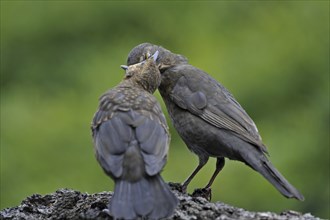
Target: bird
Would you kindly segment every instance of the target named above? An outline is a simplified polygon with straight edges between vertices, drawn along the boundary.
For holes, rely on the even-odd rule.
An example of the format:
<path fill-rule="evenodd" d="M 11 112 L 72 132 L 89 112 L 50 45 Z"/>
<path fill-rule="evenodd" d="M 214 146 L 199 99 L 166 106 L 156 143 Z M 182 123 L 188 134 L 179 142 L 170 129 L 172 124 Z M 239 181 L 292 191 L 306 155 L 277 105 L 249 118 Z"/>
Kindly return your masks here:
<path fill-rule="evenodd" d="M 169 129 L 166 120 L 159 103 L 156 98 L 152 95 L 160 84 L 160 72 L 155 62 L 158 56 L 157 50 L 153 55 L 147 54 L 144 61 L 128 67 L 124 65 L 120 66 L 125 70 L 125 77 L 118 85 L 104 93 L 99 100 L 99 107 L 93 118 L 91 128 L 96 158 L 99 163 L 106 174 L 114 180 L 114 193 L 109 203 L 107 211 L 114 219 L 159 219 L 171 216 L 178 204 L 178 200 L 160 174 L 167 161 L 167 154 L 169 149 L 170 137 Z"/>
<path fill-rule="evenodd" d="M 181 190 L 185 193 L 190 182 L 208 161 L 210 157 L 216 158 L 216 167 L 214 172 L 206 186 L 193 192 L 203 196 L 210 200 L 211 198 L 211 187 L 218 174 L 223 168 L 225 164 L 225 158 L 242 162 L 259 173 L 271 183 L 283 196 L 303 201 L 304 199 L 303 195 L 292 185 L 284 177 L 272 164 L 268 158 L 269 154 L 262 140 L 258 130 L 254 122 L 235 98 L 226 88 L 204 71 L 193 66 L 188 63 L 188 59 L 182 55 L 174 53 L 160 46 L 149 43 L 142 43 L 133 48 L 128 55 L 127 62 L 127 66 L 132 65 L 143 60 L 144 54 L 151 53 L 158 51 L 160 57 L 157 61 L 158 66 L 161 73 L 161 83 L 158 89 L 163 99 L 174 127 L 191 152 L 197 155 L 199 159 L 198 165 L 192 173 L 181 185 Z"/>

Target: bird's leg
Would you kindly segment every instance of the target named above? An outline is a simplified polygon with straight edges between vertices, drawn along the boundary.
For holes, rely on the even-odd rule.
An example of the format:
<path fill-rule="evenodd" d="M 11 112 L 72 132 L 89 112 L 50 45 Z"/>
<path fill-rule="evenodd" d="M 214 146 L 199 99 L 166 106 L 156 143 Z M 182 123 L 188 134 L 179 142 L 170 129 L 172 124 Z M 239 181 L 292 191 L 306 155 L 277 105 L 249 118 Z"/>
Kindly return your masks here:
<path fill-rule="evenodd" d="M 191 181 L 200 170 L 207 162 L 208 161 L 208 157 L 204 157 L 202 156 L 200 157 L 199 158 L 199 163 L 198 165 L 191 175 L 186 179 L 182 185 L 181 189 L 184 194 L 187 190 L 187 188 L 189 184 Z"/>
<path fill-rule="evenodd" d="M 200 196 L 205 198 L 210 201 L 212 197 L 211 187 L 216 177 L 225 165 L 225 161 L 224 157 L 219 157 L 218 159 L 217 157 L 216 168 L 216 169 L 213 174 L 207 185 L 204 188 L 200 189 L 195 189 L 192 195 L 195 196 Z"/>
<path fill-rule="evenodd" d="M 225 164 L 225 160 L 224 157 L 219 157 L 218 159 L 217 157 L 216 168 L 216 169 L 213 174 L 209 182 L 204 188 L 204 189 L 211 188 L 211 186 L 213 183 L 216 177 L 223 168 Z"/>

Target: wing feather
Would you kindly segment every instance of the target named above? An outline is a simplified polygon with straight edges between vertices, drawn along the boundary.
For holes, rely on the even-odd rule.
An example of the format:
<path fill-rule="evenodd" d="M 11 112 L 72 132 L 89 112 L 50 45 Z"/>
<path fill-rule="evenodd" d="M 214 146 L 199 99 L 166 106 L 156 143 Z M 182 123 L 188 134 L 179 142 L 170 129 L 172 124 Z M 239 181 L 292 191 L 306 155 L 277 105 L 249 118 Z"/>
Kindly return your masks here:
<path fill-rule="evenodd" d="M 181 108 L 186 110 L 197 116 L 216 127 L 229 130 L 242 139 L 257 146 L 267 154 L 266 148 L 262 142 L 256 126 L 253 121 L 236 100 L 231 93 L 215 80 L 206 73 L 190 65 L 182 65 L 174 70 L 182 74 L 181 78 L 179 78 L 170 95 L 171 99 Z"/>
<path fill-rule="evenodd" d="M 160 172 L 164 166 L 166 162 L 167 155 L 169 144 L 169 135 L 166 131 L 164 127 L 156 120 L 151 120 L 150 118 L 146 118 L 145 122 L 136 128 L 136 136 L 138 141 L 139 141 L 142 152 L 143 157 L 146 165 L 146 172 L 150 175 L 154 175 Z"/>

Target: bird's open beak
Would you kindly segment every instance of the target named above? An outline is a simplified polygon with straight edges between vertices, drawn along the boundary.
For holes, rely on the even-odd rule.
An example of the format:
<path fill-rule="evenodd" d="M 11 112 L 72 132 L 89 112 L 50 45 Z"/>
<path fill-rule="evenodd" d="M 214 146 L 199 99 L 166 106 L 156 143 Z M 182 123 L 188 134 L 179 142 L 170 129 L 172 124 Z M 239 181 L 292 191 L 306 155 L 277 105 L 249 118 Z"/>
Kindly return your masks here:
<path fill-rule="evenodd" d="M 124 70 L 126 71 L 128 68 L 128 66 L 126 65 L 121 65 L 120 67 Z"/>
<path fill-rule="evenodd" d="M 152 57 L 155 62 L 156 62 L 157 59 L 159 54 L 159 53 L 158 49 L 151 57 Z"/>
<path fill-rule="evenodd" d="M 162 73 L 168 69 L 170 66 L 171 68 L 171 65 L 160 63 L 158 66 L 158 68 L 160 71 Z"/>
<path fill-rule="evenodd" d="M 158 49 L 153 55 L 148 58 L 148 59 L 152 58 L 156 63 L 156 61 L 157 60 L 159 53 Z M 121 65 L 120 67 L 124 70 L 126 71 L 128 68 L 128 66 L 126 65 Z M 142 64 L 146 62 L 146 60 L 145 60 L 141 62 L 139 63 Z"/>

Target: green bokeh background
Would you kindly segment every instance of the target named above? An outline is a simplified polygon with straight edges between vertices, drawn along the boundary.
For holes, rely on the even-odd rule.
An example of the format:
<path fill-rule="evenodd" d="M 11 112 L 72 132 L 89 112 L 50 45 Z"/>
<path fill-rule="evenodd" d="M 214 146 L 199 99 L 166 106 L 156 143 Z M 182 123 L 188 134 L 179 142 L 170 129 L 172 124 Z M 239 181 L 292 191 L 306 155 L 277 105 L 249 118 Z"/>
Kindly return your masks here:
<path fill-rule="evenodd" d="M 139 43 L 148 42 L 161 45 L 172 51 L 187 56 L 191 64 L 206 71 L 230 90 L 255 121 L 269 150 L 273 164 L 305 195 L 305 202 L 300 202 L 284 198 L 266 181 L 258 174 L 241 163 L 227 160 L 226 166 L 213 185 L 213 201 L 221 201 L 250 210 L 279 212 L 290 209 L 302 212 L 310 212 L 318 217 L 329 218 L 329 1 L 205 1 L 201 2 L 103 1 L 7 1 L 1 0 L 1 209 L 19 204 L 23 198 L 35 193 L 45 194 L 64 187 L 91 193 L 113 190 L 113 183 L 102 171 L 95 159 L 91 141 L 90 122 L 98 104 L 98 98 L 103 92 L 119 83 L 124 74 L 119 65 L 125 64 L 128 52 Z M 172 140 L 169 159 L 162 176 L 168 181 L 181 182 L 190 174 L 197 164 L 197 158 L 189 152 L 171 125 Z M 196 177 L 190 185 L 189 191 L 206 184 L 214 170 L 215 162 L 212 158 L 207 165 Z M 157 97 L 166 111 L 158 92 Z"/>

